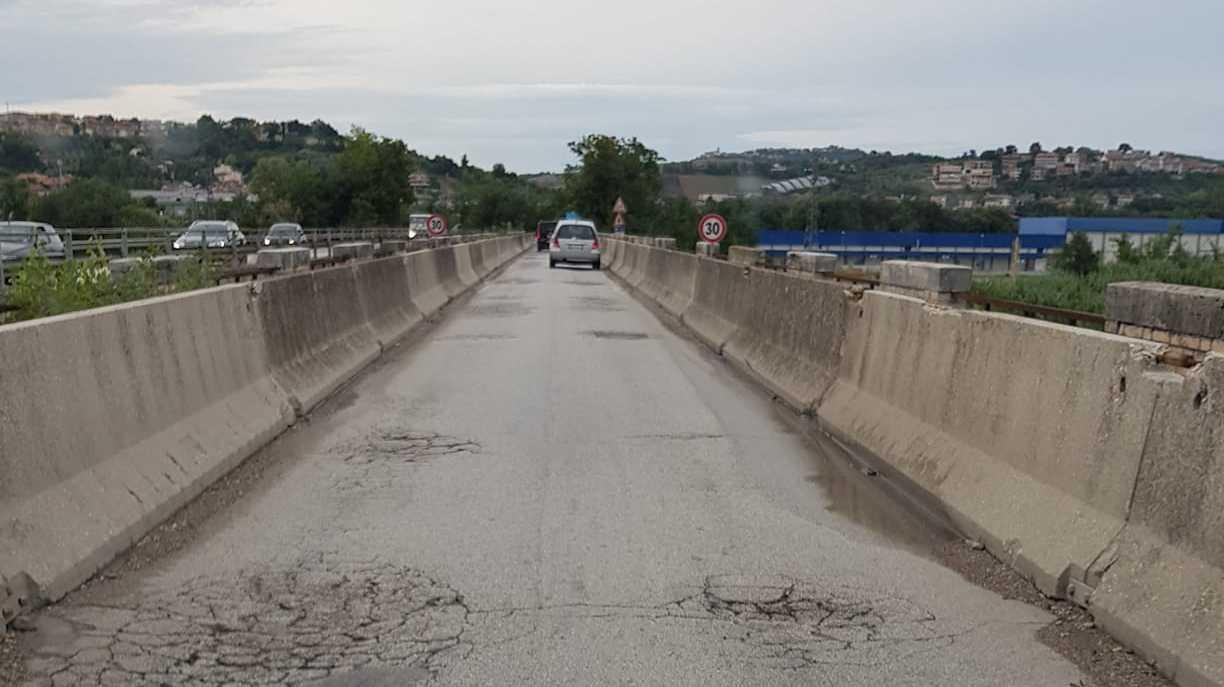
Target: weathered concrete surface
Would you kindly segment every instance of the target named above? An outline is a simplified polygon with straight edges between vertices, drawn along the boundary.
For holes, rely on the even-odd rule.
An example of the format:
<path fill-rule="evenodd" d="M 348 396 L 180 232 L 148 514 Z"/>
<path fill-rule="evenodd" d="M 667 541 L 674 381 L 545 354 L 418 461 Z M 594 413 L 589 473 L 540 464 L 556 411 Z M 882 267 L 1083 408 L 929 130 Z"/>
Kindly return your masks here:
<path fill-rule="evenodd" d="M 26 572 L 48 598 L 58 598 L 79 584 L 164 517 L 289 425 L 294 416 L 271 375 L 246 285 L 234 285 L 0 327 L 0 501 L 0 574 L 10 579 Z"/>
<path fill-rule="evenodd" d="M 337 260 L 362 259 L 372 257 L 374 250 L 374 243 L 366 241 L 358 241 L 333 244 L 331 248 L 331 254 L 333 258 Z"/>
<path fill-rule="evenodd" d="M 687 310 L 693 299 L 697 266 L 696 256 L 662 249 L 641 247 L 635 250 L 645 251 L 645 266 L 642 279 L 637 283 L 640 289 L 674 316 L 679 317 Z"/>
<path fill-rule="evenodd" d="M 109 261 L 108 268 L 113 274 L 122 275 L 137 267 L 147 260 L 152 264 L 159 282 L 168 283 L 173 281 L 179 265 L 185 260 L 190 259 L 195 256 L 183 255 L 159 255 L 148 258 L 117 258 Z"/>
<path fill-rule="evenodd" d="M 56 674 L 80 684 L 162 682 L 173 684 L 288 682 L 330 678 L 363 685 L 397 671 L 403 684 L 471 685 L 570 684 L 1065 686 L 1082 680 L 1079 673 L 1033 637 L 1050 616 L 977 588 L 920 554 L 929 544 L 912 516 L 872 497 L 872 479 L 826 458 L 837 447 L 795 433 L 766 399 L 691 343 L 673 335 L 600 272 L 548 268 L 545 256 L 532 254 L 486 285 L 419 343 L 385 362 L 267 450 L 264 476 L 174 552 L 112 580 L 102 580 L 36 618 L 37 632 L 20 635 L 36 675 Z"/>
<path fill-rule="evenodd" d="M 760 266 L 764 264 L 765 260 L 765 252 L 761 249 L 744 246 L 731 246 L 728 250 L 728 259 L 732 264 L 744 266 Z"/>
<path fill-rule="evenodd" d="M 286 272 L 310 266 L 312 249 L 303 247 L 290 247 L 286 248 L 265 248 L 257 251 L 255 265 L 261 267 L 274 267 Z"/>
<path fill-rule="evenodd" d="M 1196 350 L 1210 350 L 1224 345 L 1224 294 L 1222 290 L 1149 282 L 1121 282 L 1108 285 L 1105 296 L 1105 316 L 1118 333 L 1137 334 L 1136 329 L 1159 330 L 1158 334 L 1148 333 L 1146 337 Z"/>
<path fill-rule="evenodd" d="M 917 299 L 871 291 L 863 296 L 860 313 L 850 313 L 842 374 L 819 408 L 820 421 L 830 430 L 876 454 L 942 502 L 966 530 L 1027 575 L 1048 595 L 1062 594 L 1070 577 L 1089 569 L 1123 527 L 1155 398 L 1155 385 L 1146 379 L 1157 347 L 1124 338 L 1006 315 L 931 307 Z"/>
<path fill-rule="evenodd" d="M 398 253 L 408 252 L 409 247 L 409 240 L 393 239 L 385 239 L 380 242 L 380 248 L 383 252 Z"/>
<path fill-rule="evenodd" d="M 804 274 L 828 274 L 836 271 L 839 264 L 839 258 L 835 254 L 806 251 L 791 251 L 787 253 L 786 271 Z"/>
<path fill-rule="evenodd" d="M 1091 599 L 1090 610 L 1107 629 L 1151 659 L 1182 685 L 1224 685 L 1224 450 L 1224 359 L 1213 354 L 1200 366 L 1183 374 L 1166 374 L 1160 378 L 1159 395 L 1135 489 L 1129 523 L 1115 545 L 1097 565 L 1106 572 Z"/>
<path fill-rule="evenodd" d="M 947 302 L 956 295 L 970 291 L 972 283 L 972 269 L 957 265 L 911 261 L 886 261 L 881 264 L 879 280 L 881 290 L 922 299 L 931 302 Z"/>
<path fill-rule="evenodd" d="M 713 257 L 719 255 L 720 251 L 720 244 L 713 244 L 699 241 L 695 246 L 695 254 L 707 257 Z"/>
<path fill-rule="evenodd" d="M 724 355 L 761 383 L 797 412 L 811 413 L 837 376 L 845 337 L 848 299 L 843 285 L 827 280 L 802 279 L 784 273 L 754 269 L 742 282 L 743 295 L 750 306 L 741 309 L 737 330 L 725 344 Z M 686 256 L 695 262 L 699 258 Z"/>
<path fill-rule="evenodd" d="M 695 283 L 695 291 L 692 303 L 682 316 L 682 320 L 704 342 L 713 349 L 721 353 L 725 344 L 737 333 L 740 322 L 747 320 L 747 310 L 753 306 L 747 287 L 749 276 L 744 267 L 708 258 L 699 258 Z"/>

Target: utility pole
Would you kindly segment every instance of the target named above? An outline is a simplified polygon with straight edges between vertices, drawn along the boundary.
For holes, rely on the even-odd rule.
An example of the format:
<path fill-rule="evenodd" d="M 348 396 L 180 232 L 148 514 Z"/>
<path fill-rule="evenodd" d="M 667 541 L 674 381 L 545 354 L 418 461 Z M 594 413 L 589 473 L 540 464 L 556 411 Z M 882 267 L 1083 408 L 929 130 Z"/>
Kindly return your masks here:
<path fill-rule="evenodd" d="M 819 210 L 815 188 L 809 192 L 809 205 L 807 223 L 804 235 L 804 249 L 811 248 L 815 241 L 818 230 L 819 214 Z"/>

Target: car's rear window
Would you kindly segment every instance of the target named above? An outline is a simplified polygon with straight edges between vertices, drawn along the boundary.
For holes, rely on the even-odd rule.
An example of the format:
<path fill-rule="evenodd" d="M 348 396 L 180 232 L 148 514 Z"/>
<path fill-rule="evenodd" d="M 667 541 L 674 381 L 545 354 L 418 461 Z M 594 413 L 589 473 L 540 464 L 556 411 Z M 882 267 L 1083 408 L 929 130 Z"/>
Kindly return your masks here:
<path fill-rule="evenodd" d="M 557 230 L 557 239 L 581 239 L 592 240 L 596 237 L 593 229 L 587 226 L 579 225 L 563 225 Z"/>

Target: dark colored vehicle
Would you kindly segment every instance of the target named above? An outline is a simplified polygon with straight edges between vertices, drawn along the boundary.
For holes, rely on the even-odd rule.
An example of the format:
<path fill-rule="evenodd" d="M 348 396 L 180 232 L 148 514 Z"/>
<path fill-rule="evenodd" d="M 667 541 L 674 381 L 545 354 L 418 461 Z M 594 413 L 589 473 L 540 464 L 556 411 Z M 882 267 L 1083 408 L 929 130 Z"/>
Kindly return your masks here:
<path fill-rule="evenodd" d="M 279 223 L 271 226 L 268 232 L 263 239 L 262 245 L 266 246 L 281 245 L 285 245 L 292 246 L 306 243 L 306 238 L 304 230 L 299 224 L 291 223 Z"/>
<path fill-rule="evenodd" d="M 539 221 L 537 225 L 536 233 L 537 251 L 541 251 L 548 250 L 551 236 L 558 222 L 551 222 Z"/>
<path fill-rule="evenodd" d="M 174 250 L 208 249 L 242 247 L 246 242 L 245 236 L 240 230 L 237 224 L 231 221 L 196 221 L 171 244 Z"/>

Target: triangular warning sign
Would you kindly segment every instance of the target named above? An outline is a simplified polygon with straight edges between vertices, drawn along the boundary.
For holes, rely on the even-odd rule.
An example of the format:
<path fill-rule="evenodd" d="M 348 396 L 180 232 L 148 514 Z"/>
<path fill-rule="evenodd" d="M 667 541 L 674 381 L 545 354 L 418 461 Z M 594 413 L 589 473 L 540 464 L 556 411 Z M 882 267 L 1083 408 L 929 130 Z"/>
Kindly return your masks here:
<path fill-rule="evenodd" d="M 627 213 L 627 209 L 625 204 L 622 198 L 618 197 L 615 204 L 613 209 L 613 213 L 616 214 L 623 215 Z"/>

